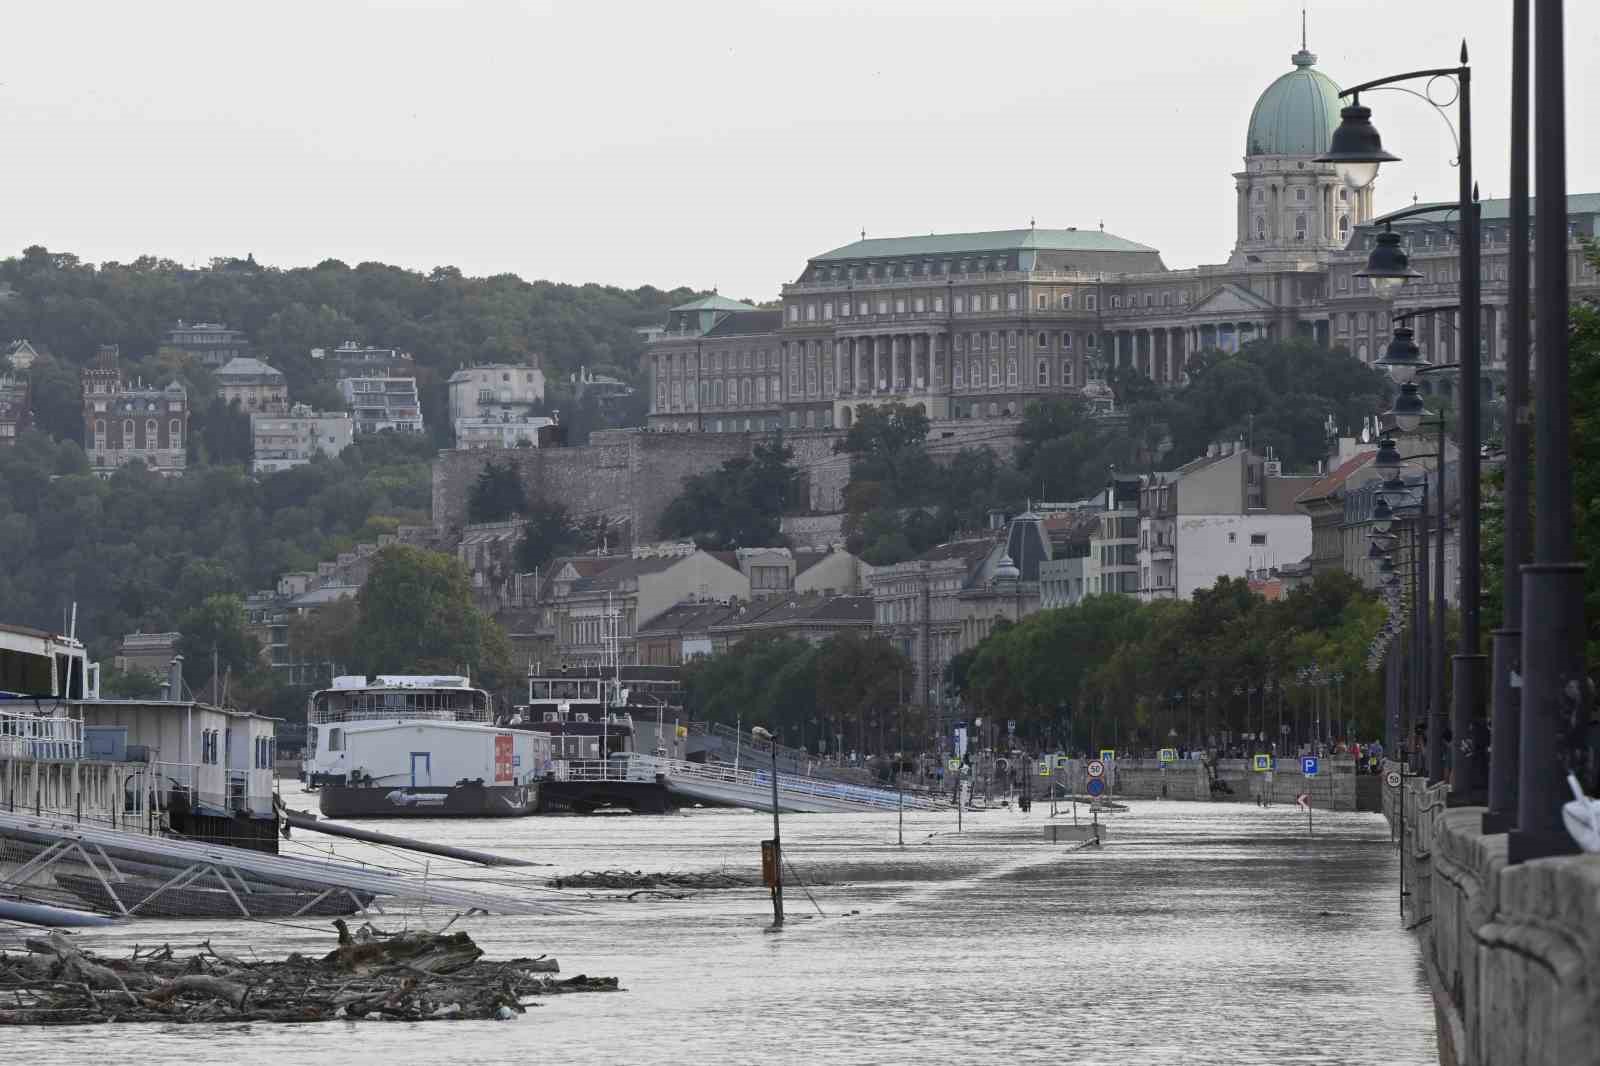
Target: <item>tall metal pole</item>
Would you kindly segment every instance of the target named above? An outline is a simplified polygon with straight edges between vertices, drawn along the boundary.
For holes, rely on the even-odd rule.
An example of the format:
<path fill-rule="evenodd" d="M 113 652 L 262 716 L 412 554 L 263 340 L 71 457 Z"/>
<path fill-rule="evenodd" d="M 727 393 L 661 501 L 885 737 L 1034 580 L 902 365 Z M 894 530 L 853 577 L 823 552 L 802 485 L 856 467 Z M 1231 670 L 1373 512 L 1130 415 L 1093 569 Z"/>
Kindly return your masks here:
<path fill-rule="evenodd" d="M 1537 138 L 1535 167 L 1536 199 L 1545 206 L 1536 213 L 1536 430 L 1535 562 L 1524 567 L 1523 661 L 1525 682 L 1519 763 L 1517 828 L 1508 835 L 1508 863 L 1578 850 L 1564 829 L 1561 811 L 1566 792 L 1564 777 L 1571 766 L 1570 750 L 1587 724 L 1584 661 L 1584 566 L 1574 561 L 1570 459 L 1571 441 L 1568 354 L 1568 292 L 1563 14 L 1563 0 L 1536 0 L 1534 77 Z"/>
<path fill-rule="evenodd" d="M 1433 601 L 1435 613 L 1429 632 L 1432 657 L 1427 732 L 1427 762 L 1428 784 L 1434 784 L 1443 779 L 1443 735 L 1446 722 L 1445 702 L 1443 696 L 1445 669 L 1446 619 L 1445 574 L 1447 513 L 1445 490 L 1445 418 L 1441 415 L 1438 421 L 1438 456 L 1439 470 L 1437 493 L 1437 526 L 1433 570 Z"/>
<path fill-rule="evenodd" d="M 1430 559 L 1428 544 L 1429 509 L 1428 504 L 1428 477 L 1424 475 L 1421 485 L 1421 500 L 1417 530 L 1419 546 L 1417 556 L 1417 568 L 1420 573 L 1419 587 L 1417 591 L 1419 609 L 1417 639 L 1422 650 L 1419 659 L 1419 681 L 1418 690 L 1421 696 L 1415 711 L 1417 721 L 1428 721 L 1438 704 L 1439 693 L 1427 679 L 1431 673 L 1430 654 L 1432 643 L 1430 639 L 1432 628 L 1428 582 Z M 1430 771 L 1434 765 L 1430 762 Z"/>
<path fill-rule="evenodd" d="M 1505 420 L 1503 610 L 1501 626 L 1492 633 L 1493 660 L 1489 802 L 1481 827 L 1483 834 L 1508 832 L 1516 823 L 1517 771 L 1520 743 L 1522 577 L 1519 568 L 1526 562 L 1529 536 L 1527 426 L 1529 419 L 1529 250 L 1528 155 L 1529 81 L 1528 68 L 1529 0 L 1512 0 L 1511 71 L 1509 298 L 1509 348 L 1506 359 L 1505 397 L 1508 416 Z"/>
<path fill-rule="evenodd" d="M 774 829 L 773 840 L 774 875 L 772 890 L 774 913 L 774 927 L 781 927 L 784 922 L 783 897 L 783 860 L 781 851 L 779 817 L 778 762 L 776 740 L 772 737 L 772 757 L 771 764 L 772 786 L 772 809 Z"/>
<path fill-rule="evenodd" d="M 1450 801 L 1451 805 L 1479 805 L 1486 802 L 1486 768 L 1483 763 L 1487 725 L 1481 721 L 1486 661 L 1480 646 L 1480 541 L 1479 537 L 1481 302 L 1479 212 L 1472 169 L 1471 74 L 1465 41 L 1460 52 L 1460 210 L 1461 272 L 1460 280 L 1461 408 L 1457 432 L 1460 455 L 1460 544 L 1459 605 L 1461 628 L 1459 651 L 1453 658 L 1453 738 L 1455 743 Z"/>

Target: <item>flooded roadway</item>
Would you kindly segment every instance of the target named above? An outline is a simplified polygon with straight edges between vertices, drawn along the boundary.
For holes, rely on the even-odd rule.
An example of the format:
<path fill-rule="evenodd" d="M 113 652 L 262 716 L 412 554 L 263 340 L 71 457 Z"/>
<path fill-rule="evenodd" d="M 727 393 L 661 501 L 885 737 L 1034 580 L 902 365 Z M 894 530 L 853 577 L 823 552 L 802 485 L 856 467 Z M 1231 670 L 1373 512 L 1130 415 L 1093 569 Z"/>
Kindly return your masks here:
<path fill-rule="evenodd" d="M 802 878 L 826 882 L 807 893 L 791 880 L 786 896 L 789 922 L 781 934 L 764 932 L 772 911 L 764 889 L 699 892 L 682 901 L 544 889 L 551 877 L 590 869 L 759 871 L 758 841 L 771 833 L 771 814 L 705 810 L 673 815 L 388 822 L 385 831 L 532 858 L 550 867 L 486 869 L 428 860 L 428 878 L 467 878 L 572 901 L 572 915 L 458 920 L 493 958 L 553 953 L 565 974 L 617 975 L 626 993 L 549 998 L 512 1022 L 340 1023 L 300 1026 L 110 1026 L 91 1029 L 12 1029 L 3 1034 L 7 1060 L 34 1063 L 136 1062 L 256 1063 L 918 1063 L 1061 1062 L 1118 1064 L 1436 1063 L 1434 1019 L 1414 940 L 1399 925 L 1397 854 L 1379 815 L 1317 812 L 1309 838 L 1303 813 L 1242 805 L 1138 802 L 1104 820 L 1109 838 L 1101 850 L 1042 842 L 1049 807 L 968 814 L 958 837 L 953 815 L 906 814 L 904 849 L 897 847 L 894 814 L 787 816 L 782 824 L 786 855 Z M 162 942 L 189 945 L 209 937 L 218 951 L 268 956 L 329 951 L 332 931 L 313 919 L 293 922 L 144 922 L 83 938 L 104 954 Z M 423 872 L 424 858 L 297 830 L 285 854 L 328 853 Z M 374 923 L 444 925 L 449 912 L 413 912 Z M 284 796 L 293 808 L 316 808 L 292 783 Z"/>

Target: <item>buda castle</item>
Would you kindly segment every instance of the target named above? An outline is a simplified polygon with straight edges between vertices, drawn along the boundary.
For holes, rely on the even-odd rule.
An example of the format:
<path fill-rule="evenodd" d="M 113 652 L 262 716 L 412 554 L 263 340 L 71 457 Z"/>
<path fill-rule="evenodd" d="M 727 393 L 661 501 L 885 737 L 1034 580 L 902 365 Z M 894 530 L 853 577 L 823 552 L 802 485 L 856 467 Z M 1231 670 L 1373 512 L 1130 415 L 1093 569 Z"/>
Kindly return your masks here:
<path fill-rule="evenodd" d="M 1358 277 L 1384 216 L 1373 216 L 1372 189 L 1345 188 L 1330 164 L 1317 163 L 1340 120 L 1339 88 L 1304 47 L 1254 104 L 1235 186 L 1236 243 L 1226 263 L 1169 271 L 1157 249 L 1098 229 L 1027 229 L 861 240 L 811 257 L 771 311 L 714 295 L 673 308 L 663 329 L 652 331 L 642 358 L 650 391 L 648 427 L 660 431 L 720 433 L 849 427 L 860 406 L 892 402 L 918 406 L 934 420 L 1016 418 L 1030 400 L 1057 393 L 1078 394 L 1103 407 L 1110 404 L 1107 369 L 1133 366 L 1161 386 L 1181 385 L 1188 362 L 1205 349 L 1231 351 L 1258 339 L 1301 338 L 1346 349 L 1365 363 L 1379 357 L 1391 334 L 1391 317 L 1404 310 L 1458 302 L 1458 214 L 1453 203 L 1394 224 L 1422 278 L 1385 299 Z M 1482 202 L 1483 366 L 1488 389 L 1503 365 L 1506 340 L 1508 200 Z M 1600 284 L 1577 239 L 1595 236 L 1600 193 L 1569 196 L 1570 272 L 1574 296 L 1600 296 Z M 1455 361 L 1456 312 L 1418 317 L 1416 339 L 1431 360 Z"/>

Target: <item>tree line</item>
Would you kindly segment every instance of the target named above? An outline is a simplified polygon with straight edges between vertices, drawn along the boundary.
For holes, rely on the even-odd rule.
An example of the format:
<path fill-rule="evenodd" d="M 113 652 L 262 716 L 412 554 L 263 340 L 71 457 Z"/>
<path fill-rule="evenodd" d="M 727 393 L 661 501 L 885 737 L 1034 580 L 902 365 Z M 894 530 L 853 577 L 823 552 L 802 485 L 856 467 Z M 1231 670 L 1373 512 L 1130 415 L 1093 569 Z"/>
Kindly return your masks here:
<path fill-rule="evenodd" d="M 1273 601 L 1261 597 L 1245 580 L 1225 577 L 1190 600 L 1142 603 L 1125 596 L 1092 596 L 1073 606 L 1042 611 L 1014 624 L 999 624 L 987 638 L 950 661 L 945 678 L 946 689 L 975 713 L 1017 722 L 1017 734 L 1037 750 L 1155 750 L 1162 747 L 1244 748 L 1277 740 L 1280 750 L 1316 736 L 1370 740 L 1383 735 L 1382 676 L 1366 671 L 1367 646 L 1388 618 L 1382 604 L 1352 577 L 1333 571 Z"/>

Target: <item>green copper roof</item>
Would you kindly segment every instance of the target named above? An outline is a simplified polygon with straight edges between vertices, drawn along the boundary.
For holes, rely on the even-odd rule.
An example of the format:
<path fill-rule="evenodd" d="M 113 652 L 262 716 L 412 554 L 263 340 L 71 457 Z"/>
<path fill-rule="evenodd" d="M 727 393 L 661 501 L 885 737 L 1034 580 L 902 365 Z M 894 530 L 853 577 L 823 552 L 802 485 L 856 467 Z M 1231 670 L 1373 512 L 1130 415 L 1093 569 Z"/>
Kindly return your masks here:
<path fill-rule="evenodd" d="M 1327 151 L 1332 134 L 1339 124 L 1342 103 L 1339 98 L 1339 88 L 1334 81 L 1313 67 L 1317 57 L 1303 48 L 1291 58 L 1296 69 L 1279 77 L 1260 96 L 1251 115 L 1245 152 L 1246 156 L 1269 155 L 1319 155 Z"/>
<path fill-rule="evenodd" d="M 863 239 L 814 257 L 815 262 L 843 260 L 987 253 L 1016 250 L 1125 252 L 1156 252 L 1153 248 L 1098 230 L 1056 229 L 1029 229 L 893 238 Z"/>
<path fill-rule="evenodd" d="M 1362 225 L 1375 226 L 1384 224 L 1392 214 L 1417 208 L 1433 208 L 1433 212 L 1403 219 L 1392 224 L 1401 225 L 1412 223 L 1456 223 L 1459 219 L 1459 205 L 1453 201 L 1425 204 L 1413 204 L 1376 217 Z M 1600 213 L 1600 193 L 1570 193 L 1567 197 L 1567 215 Z M 1485 221 L 1497 221 L 1508 220 L 1510 216 L 1510 200 L 1505 198 L 1480 200 L 1480 218 Z M 1530 218 L 1537 216 L 1537 197 L 1530 197 Z"/>
<path fill-rule="evenodd" d="M 724 311 L 746 311 L 757 310 L 752 305 L 720 296 L 716 293 L 669 309 L 673 312 L 687 312 L 707 310 Z"/>

